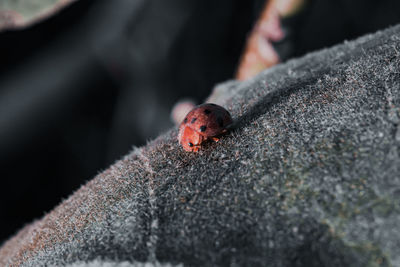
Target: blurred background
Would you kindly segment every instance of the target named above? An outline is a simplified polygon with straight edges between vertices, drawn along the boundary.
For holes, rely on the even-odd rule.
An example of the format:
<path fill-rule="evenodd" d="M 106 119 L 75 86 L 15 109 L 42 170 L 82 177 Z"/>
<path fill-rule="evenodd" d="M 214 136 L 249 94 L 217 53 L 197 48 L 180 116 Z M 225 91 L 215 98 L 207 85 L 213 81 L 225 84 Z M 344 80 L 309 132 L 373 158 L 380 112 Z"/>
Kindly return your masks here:
<path fill-rule="evenodd" d="M 78 0 L 51 14 L 20 27 L 10 27 L 10 17 L 21 19 L 12 9 L 14 4 L 28 13 L 33 4 L 28 1 L 0 0 L 0 97 L 0 207 L 1 211 L 0 243 L 24 225 L 42 216 L 78 188 L 131 150 L 133 146 L 140 146 L 175 125 L 170 117 L 174 103 L 187 97 L 200 104 L 211 92 L 215 84 L 234 78 L 245 79 L 255 74 L 240 76 L 252 63 L 244 55 L 251 54 L 252 48 L 249 35 L 259 34 L 268 41 L 264 48 L 272 47 L 272 52 L 260 55 L 274 59 L 272 64 L 264 64 L 262 68 L 326 47 L 400 23 L 400 0 L 294 0 L 298 5 L 271 22 L 272 32 L 264 29 L 257 20 L 267 4 L 262 0 L 190 0 L 145 0 Z M 47 5 L 52 1 L 36 0 L 38 5 L 42 2 Z"/>

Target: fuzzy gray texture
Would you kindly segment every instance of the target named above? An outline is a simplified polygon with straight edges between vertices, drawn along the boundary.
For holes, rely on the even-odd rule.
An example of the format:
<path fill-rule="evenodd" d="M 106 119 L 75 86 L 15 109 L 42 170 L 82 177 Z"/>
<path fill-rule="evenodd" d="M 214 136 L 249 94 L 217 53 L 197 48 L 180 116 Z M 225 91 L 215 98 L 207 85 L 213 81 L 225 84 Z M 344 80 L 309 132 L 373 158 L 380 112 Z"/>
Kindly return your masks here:
<path fill-rule="evenodd" d="M 22 229 L 18 234 L 3 245 L 0 251 L 0 265 L 40 266 L 53 265 L 90 266 L 95 261 L 127 264 L 146 263 L 196 266 L 400 266 L 400 26 L 380 32 L 276 66 L 245 82 L 231 82 L 217 87 L 210 100 L 226 107 L 236 121 L 234 128 L 217 143 L 208 142 L 200 153 L 185 153 L 176 141 L 177 129 L 173 129 L 142 148 L 135 148 L 131 153 L 97 176 L 43 218 Z"/>
<path fill-rule="evenodd" d="M 130 262 L 126 261 L 116 262 L 107 261 L 99 260 L 92 260 L 94 261 L 86 262 L 78 262 L 70 264 L 69 264 L 65 267 L 183 267 L 182 263 L 178 265 L 166 264 L 162 264 L 158 262 L 143 262 L 145 263 L 137 262 Z"/>

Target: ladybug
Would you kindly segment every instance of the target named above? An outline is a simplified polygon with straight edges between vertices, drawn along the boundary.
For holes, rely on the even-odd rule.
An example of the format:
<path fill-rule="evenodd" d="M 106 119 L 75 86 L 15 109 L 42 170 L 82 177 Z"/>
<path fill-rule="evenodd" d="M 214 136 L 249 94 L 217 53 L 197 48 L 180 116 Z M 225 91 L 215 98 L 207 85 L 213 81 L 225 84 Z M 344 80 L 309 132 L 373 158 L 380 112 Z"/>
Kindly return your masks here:
<path fill-rule="evenodd" d="M 233 123 L 231 116 L 227 110 L 220 106 L 211 103 L 207 103 L 198 106 L 191 110 L 185 117 L 181 124 L 180 123 L 178 138 L 179 142 L 185 151 L 196 152 L 200 149 L 202 143 L 210 138 L 216 142 L 220 140 L 216 136 L 220 135 L 227 132 L 227 128 Z"/>

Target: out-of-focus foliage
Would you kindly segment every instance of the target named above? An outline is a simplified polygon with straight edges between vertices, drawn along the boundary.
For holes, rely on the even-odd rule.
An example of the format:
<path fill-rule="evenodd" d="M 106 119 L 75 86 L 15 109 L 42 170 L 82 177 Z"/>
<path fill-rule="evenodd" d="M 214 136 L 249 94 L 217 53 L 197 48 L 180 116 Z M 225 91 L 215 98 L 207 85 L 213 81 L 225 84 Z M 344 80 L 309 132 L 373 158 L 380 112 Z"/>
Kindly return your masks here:
<path fill-rule="evenodd" d="M 51 16 L 63 8 L 76 0 L 41 0 L 37 1 L 29 0 L 2 0 L 0 3 L 0 31 L 7 29 L 16 28 L 21 28 L 26 27 L 32 24 Z"/>

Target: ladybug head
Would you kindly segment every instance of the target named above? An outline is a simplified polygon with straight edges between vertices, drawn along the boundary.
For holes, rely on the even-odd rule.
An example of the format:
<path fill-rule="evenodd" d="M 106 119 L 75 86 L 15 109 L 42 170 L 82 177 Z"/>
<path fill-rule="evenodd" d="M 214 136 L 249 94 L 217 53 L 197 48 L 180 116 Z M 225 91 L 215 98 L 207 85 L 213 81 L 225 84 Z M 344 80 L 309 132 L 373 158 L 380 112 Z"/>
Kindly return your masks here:
<path fill-rule="evenodd" d="M 179 141 L 185 151 L 193 152 L 197 152 L 199 149 L 204 137 L 189 127 L 186 126 L 182 126 L 180 130 L 179 137 Z"/>

